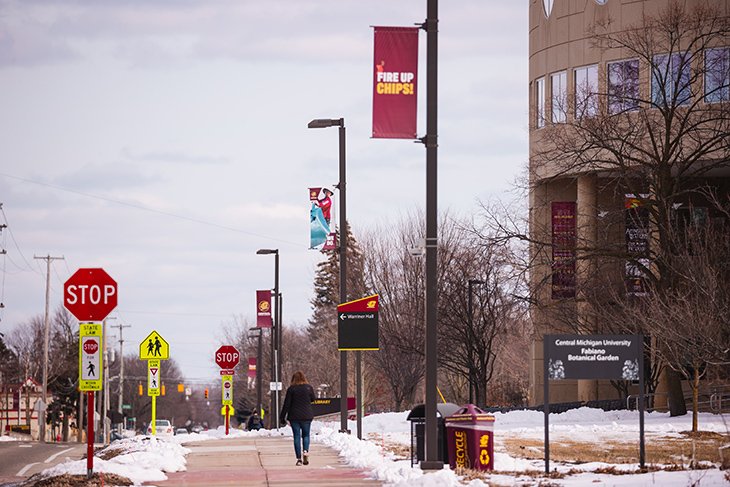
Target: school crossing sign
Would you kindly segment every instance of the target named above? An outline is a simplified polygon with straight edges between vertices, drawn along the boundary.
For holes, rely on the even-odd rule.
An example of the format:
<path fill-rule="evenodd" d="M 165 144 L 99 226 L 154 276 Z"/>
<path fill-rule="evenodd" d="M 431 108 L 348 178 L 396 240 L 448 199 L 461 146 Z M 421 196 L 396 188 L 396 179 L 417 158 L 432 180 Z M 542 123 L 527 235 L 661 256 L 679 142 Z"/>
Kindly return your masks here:
<path fill-rule="evenodd" d="M 169 359 L 169 345 L 161 336 L 158 332 L 153 331 L 140 343 L 139 354 L 140 360 L 165 360 Z"/>

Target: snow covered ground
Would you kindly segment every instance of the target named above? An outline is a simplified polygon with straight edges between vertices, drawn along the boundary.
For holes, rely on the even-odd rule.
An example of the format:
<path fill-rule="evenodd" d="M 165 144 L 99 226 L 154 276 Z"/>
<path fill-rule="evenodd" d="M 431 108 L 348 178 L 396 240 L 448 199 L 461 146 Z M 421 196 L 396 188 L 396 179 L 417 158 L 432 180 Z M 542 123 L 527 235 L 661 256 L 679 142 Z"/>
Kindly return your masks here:
<path fill-rule="evenodd" d="M 551 462 L 551 468 L 565 474 L 563 478 L 547 479 L 539 475 L 544 469 L 544 460 L 529 460 L 512 456 L 505 450 L 504 441 L 509 438 L 539 440 L 543 439 L 543 414 L 535 411 L 519 411 L 495 415 L 495 470 L 483 481 L 479 479 L 466 480 L 447 467 L 434 473 L 411 467 L 410 459 L 392 453 L 394 445 L 407 452 L 410 445 L 410 423 L 406 420 L 407 412 L 376 414 L 363 418 L 363 441 L 356 439 L 354 421 L 350 425 L 353 435 L 339 434 L 339 423 L 314 422 L 312 426 L 313 440 L 335 448 L 350 465 L 370 471 L 374 477 L 389 485 L 400 487 L 480 487 L 488 485 L 542 485 L 579 486 L 587 485 L 606 486 L 730 486 L 726 471 L 719 470 L 717 466 L 701 470 L 659 471 L 641 474 L 635 473 L 637 464 L 581 463 L 583 464 Z M 180 435 L 163 440 L 141 436 L 121 440 L 108 447 L 103 456 L 109 459 L 96 458 L 94 464 L 95 471 L 113 473 L 127 477 L 136 482 L 165 480 L 165 473 L 185 470 L 185 455 L 191 451 L 183 446 L 187 442 L 218 439 L 224 436 L 222 428 L 198 434 Z M 629 411 L 606 412 L 594 409 L 582 408 L 564 413 L 550 415 L 551 445 L 566 440 L 593 443 L 600 449 L 602 442 L 610 440 L 638 445 L 638 413 Z M 690 429 L 691 415 L 674 418 L 665 413 L 646 414 L 646 443 L 657 437 L 680 437 L 682 432 Z M 701 414 L 700 430 L 724 434 L 730 432 L 730 416 Z M 61 464 L 45 471 L 44 476 L 86 473 L 85 460 Z M 285 427 L 278 432 L 263 430 L 254 433 L 232 429 L 229 437 L 291 435 L 291 428 Z M 617 475 L 595 472 L 611 468 L 632 473 Z"/>

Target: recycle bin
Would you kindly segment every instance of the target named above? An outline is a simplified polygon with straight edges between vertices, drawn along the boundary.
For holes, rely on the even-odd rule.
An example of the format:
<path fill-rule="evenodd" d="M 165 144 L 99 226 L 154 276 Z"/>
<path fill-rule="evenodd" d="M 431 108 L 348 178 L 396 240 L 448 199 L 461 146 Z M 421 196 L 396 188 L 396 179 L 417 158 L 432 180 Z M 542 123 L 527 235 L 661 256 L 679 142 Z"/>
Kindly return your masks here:
<path fill-rule="evenodd" d="M 445 424 L 447 439 L 449 463 L 452 469 L 461 468 L 467 468 L 490 471 L 494 469 L 494 457 L 493 450 L 494 436 L 493 429 L 495 419 L 493 415 L 486 413 L 476 406 L 469 404 L 463 407 L 453 414 L 445 419 Z"/>

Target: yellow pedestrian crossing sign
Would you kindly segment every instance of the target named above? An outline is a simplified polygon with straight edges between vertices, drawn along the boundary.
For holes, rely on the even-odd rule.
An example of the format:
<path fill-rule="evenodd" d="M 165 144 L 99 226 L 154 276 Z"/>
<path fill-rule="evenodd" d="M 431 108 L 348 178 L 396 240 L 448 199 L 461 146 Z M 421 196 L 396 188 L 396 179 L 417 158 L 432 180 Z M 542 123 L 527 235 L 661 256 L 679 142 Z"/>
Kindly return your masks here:
<path fill-rule="evenodd" d="M 152 331 L 149 336 L 140 343 L 140 360 L 146 360 L 157 359 L 164 360 L 169 359 L 169 345 L 156 331 Z"/>

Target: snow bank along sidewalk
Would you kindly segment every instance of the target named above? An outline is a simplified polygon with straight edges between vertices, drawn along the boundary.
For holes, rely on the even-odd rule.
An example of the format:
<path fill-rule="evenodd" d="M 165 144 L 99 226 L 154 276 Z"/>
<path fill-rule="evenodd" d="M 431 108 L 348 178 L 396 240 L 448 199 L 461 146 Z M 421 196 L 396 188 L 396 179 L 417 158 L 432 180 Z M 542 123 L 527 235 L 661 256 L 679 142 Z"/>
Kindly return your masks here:
<path fill-rule="evenodd" d="M 182 478 L 190 485 L 240 485 L 241 478 L 246 479 L 246 485 L 257 486 L 276 479 L 278 485 L 383 485 L 403 487 L 472 487 L 522 485 L 595 486 L 675 486 L 698 485 L 706 487 L 730 485 L 730 470 L 721 470 L 718 463 L 704 462 L 701 469 L 688 469 L 687 457 L 670 457 L 665 463 L 658 463 L 647 456 L 648 465 L 657 470 L 646 473 L 637 472 L 638 463 L 630 459 L 607 461 L 581 461 L 577 459 L 550 462 L 555 475 L 548 480 L 543 474 L 544 464 L 542 458 L 543 414 L 535 411 L 518 411 L 495 415 L 495 472 L 459 475 L 447 466 L 441 471 L 425 472 L 410 464 L 410 425 L 406 418 L 408 412 L 376 414 L 363 418 L 363 440 L 356 439 L 354 422 L 349 425 L 354 434 L 339 433 L 339 424 L 315 421 L 312 426 L 311 466 L 296 468 L 289 426 L 273 431 L 246 432 L 233 429 L 227 439 L 221 430 L 178 436 L 165 440 L 139 436 L 117 442 L 100 452 L 94 463 L 95 472 L 113 473 L 130 479 L 135 485 L 150 482 L 156 485 L 179 485 Z M 638 413 L 634 411 L 610 411 L 583 408 L 551 416 L 551 446 L 580 444 L 599 454 L 611 443 L 624 444 L 638 456 Z M 672 418 L 666 413 L 651 413 L 646 415 L 647 444 L 674 439 L 689 444 L 686 432 L 691 429 L 691 415 Z M 721 437 L 721 443 L 730 444 L 730 416 L 700 414 L 700 430 Z M 86 462 L 84 460 L 60 465 L 43 472 L 44 477 L 65 473 L 85 474 Z M 318 482 L 316 475 L 328 479 L 328 483 Z"/>

